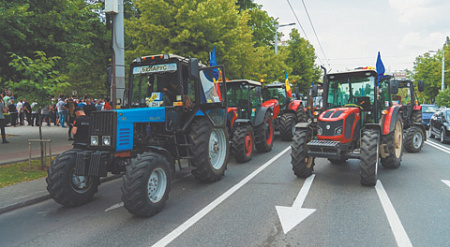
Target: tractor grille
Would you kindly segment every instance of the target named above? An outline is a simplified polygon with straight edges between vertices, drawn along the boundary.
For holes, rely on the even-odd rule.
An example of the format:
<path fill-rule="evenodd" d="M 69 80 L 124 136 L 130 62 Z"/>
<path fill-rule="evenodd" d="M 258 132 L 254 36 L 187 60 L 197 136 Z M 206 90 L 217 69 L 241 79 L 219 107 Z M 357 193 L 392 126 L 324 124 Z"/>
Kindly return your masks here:
<path fill-rule="evenodd" d="M 94 135 L 96 136 L 113 135 L 116 124 L 116 113 L 113 111 L 102 111 L 98 112 L 93 112 L 90 117 L 90 125 L 89 132 L 90 136 Z"/>
<path fill-rule="evenodd" d="M 335 129 L 343 126 L 343 120 L 341 119 L 342 120 L 327 122 L 329 121 L 319 121 L 318 123 L 318 127 L 322 129 L 322 136 L 335 136 Z"/>

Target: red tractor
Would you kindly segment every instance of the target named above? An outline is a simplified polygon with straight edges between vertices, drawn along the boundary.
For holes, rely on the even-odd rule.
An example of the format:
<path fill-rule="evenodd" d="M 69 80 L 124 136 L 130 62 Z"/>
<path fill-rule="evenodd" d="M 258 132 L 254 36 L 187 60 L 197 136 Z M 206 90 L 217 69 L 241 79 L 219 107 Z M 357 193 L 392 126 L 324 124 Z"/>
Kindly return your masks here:
<path fill-rule="evenodd" d="M 266 107 L 271 108 L 273 112 L 273 118 L 275 129 L 280 131 L 280 135 L 282 140 L 291 140 L 295 129 L 295 124 L 302 121 L 306 121 L 306 114 L 301 100 L 288 97 L 286 87 L 284 83 L 276 82 L 270 84 L 263 87 L 262 91 L 263 101 L 264 101 L 263 106 Z"/>
<path fill-rule="evenodd" d="M 398 80 L 399 92 L 393 98 L 393 103 L 400 105 L 401 109 L 404 129 L 404 142 L 405 150 L 412 153 L 420 152 L 424 142 L 426 139 L 426 130 L 422 122 L 422 107 L 417 100 L 417 95 L 416 95 L 413 82 L 409 80 Z M 424 90 L 424 85 L 423 81 L 418 81 L 418 91 L 421 92 Z"/>
<path fill-rule="evenodd" d="M 226 82 L 227 86 L 227 97 L 228 101 L 227 122 L 231 143 L 231 151 L 237 162 L 242 163 L 247 162 L 251 159 L 255 145 L 258 152 L 267 152 L 272 149 L 274 140 L 273 133 L 272 109 L 262 105 L 261 90 L 261 83 L 249 80 L 234 80 Z"/>
<path fill-rule="evenodd" d="M 291 161 L 295 175 L 302 178 L 310 176 L 313 170 L 315 158 L 327 158 L 333 163 L 339 163 L 344 162 L 348 159 L 360 159 L 360 181 L 362 185 L 373 186 L 377 183 L 377 172 L 379 160 L 384 168 L 398 168 L 401 162 L 403 145 L 402 138 L 403 126 L 402 122 L 401 107 L 393 105 L 391 99 L 391 94 L 397 94 L 398 86 L 396 81 L 391 82 L 389 77 L 384 77 L 378 82 L 377 72 L 373 70 L 358 70 L 348 72 L 328 74 L 324 82 L 323 101 L 324 111 L 319 115 L 317 123 L 303 122 L 297 124 L 291 147 Z M 312 95 L 317 95 L 317 86 L 313 86 Z M 313 124 L 317 130 L 317 135 L 313 130 Z"/>

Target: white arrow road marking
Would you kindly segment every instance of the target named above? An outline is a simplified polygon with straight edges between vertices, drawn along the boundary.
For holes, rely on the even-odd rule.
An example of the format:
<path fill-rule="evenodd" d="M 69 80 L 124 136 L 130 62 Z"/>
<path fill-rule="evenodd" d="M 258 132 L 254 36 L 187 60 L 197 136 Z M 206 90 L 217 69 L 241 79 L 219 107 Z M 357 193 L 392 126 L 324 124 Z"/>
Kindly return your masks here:
<path fill-rule="evenodd" d="M 450 149 L 437 143 L 430 141 L 425 141 L 425 143 L 433 147 L 442 151 L 450 154 Z"/>
<path fill-rule="evenodd" d="M 441 181 L 450 187 L 450 180 L 441 180 Z"/>
<path fill-rule="evenodd" d="M 123 202 L 120 203 L 116 204 L 106 209 L 105 212 L 119 208 L 125 205 L 124 204 Z"/>
<path fill-rule="evenodd" d="M 247 183 L 253 178 L 270 165 L 281 156 L 291 149 L 289 147 L 282 151 L 274 157 L 249 175 L 231 188 L 223 194 L 208 205 L 185 222 L 163 238 L 153 245 L 153 247 L 166 246 L 197 222 L 201 219 L 216 207 L 224 201 Z"/>
<path fill-rule="evenodd" d="M 285 235 L 292 229 L 313 213 L 317 210 L 315 209 L 311 209 L 301 208 L 304 202 L 309 191 L 315 175 L 315 173 L 306 179 L 299 193 L 293 203 L 292 207 L 276 206 L 276 208 L 283 230 Z"/>
<path fill-rule="evenodd" d="M 398 246 L 401 247 L 412 247 L 412 244 L 408 236 L 405 231 L 399 218 L 380 180 L 378 180 L 375 187 L 383 208 L 387 217 L 395 238 Z"/>

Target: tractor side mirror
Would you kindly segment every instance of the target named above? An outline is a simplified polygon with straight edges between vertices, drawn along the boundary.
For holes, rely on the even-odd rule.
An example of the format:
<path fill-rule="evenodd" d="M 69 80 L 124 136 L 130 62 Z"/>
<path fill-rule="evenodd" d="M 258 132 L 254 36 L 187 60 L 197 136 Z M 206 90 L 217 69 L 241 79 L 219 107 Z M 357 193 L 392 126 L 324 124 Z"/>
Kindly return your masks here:
<path fill-rule="evenodd" d="M 418 86 L 418 91 L 420 92 L 424 91 L 424 81 L 420 80 L 419 79 Z"/>
<path fill-rule="evenodd" d="M 316 97 L 318 94 L 318 89 L 317 85 L 312 85 L 310 91 L 311 98 L 312 97 Z"/>
<path fill-rule="evenodd" d="M 390 93 L 393 94 L 397 94 L 398 92 L 399 82 L 396 80 L 392 80 L 390 83 Z"/>
<path fill-rule="evenodd" d="M 199 79 L 199 72 L 198 59 L 196 58 L 190 58 L 189 61 L 190 74 L 191 78 L 198 79 Z"/>

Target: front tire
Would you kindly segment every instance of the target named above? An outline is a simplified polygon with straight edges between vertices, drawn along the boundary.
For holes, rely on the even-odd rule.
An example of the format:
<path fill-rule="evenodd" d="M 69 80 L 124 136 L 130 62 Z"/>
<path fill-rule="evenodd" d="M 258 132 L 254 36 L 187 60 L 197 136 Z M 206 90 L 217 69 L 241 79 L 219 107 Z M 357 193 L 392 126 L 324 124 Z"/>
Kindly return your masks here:
<path fill-rule="evenodd" d="M 295 119 L 295 115 L 291 113 L 286 113 L 288 114 L 283 114 L 280 119 L 280 128 L 279 126 L 280 131 L 280 135 L 282 140 L 285 141 L 290 141 L 292 138 L 295 131 L 295 126 L 296 124 Z"/>
<path fill-rule="evenodd" d="M 253 129 L 251 125 L 246 124 L 246 125 L 239 126 L 235 128 L 232 139 L 232 143 L 231 150 L 237 162 L 241 163 L 245 163 L 251 160 L 254 148 L 254 142 L 253 144 L 254 136 Z"/>
<path fill-rule="evenodd" d="M 260 152 L 268 152 L 272 149 L 273 145 L 273 139 L 274 134 L 273 123 L 272 117 L 270 111 L 266 111 L 263 123 L 256 127 L 257 138 L 256 147 L 257 151 Z"/>
<path fill-rule="evenodd" d="M 100 178 L 91 176 L 79 176 L 75 175 L 75 169 L 77 153 L 83 151 L 79 149 L 72 149 L 61 154 L 52 162 L 48 171 L 48 176 L 46 179 L 47 185 L 47 189 L 51 197 L 58 203 L 62 205 L 72 207 L 84 204 L 92 200 L 94 195 L 98 191 L 99 179 Z"/>
<path fill-rule="evenodd" d="M 191 166 L 196 167 L 192 172 L 193 176 L 200 181 L 205 182 L 213 182 L 221 179 L 224 175 L 226 169 L 229 152 L 229 139 L 227 130 L 222 128 L 214 128 L 208 119 L 204 118 L 200 118 L 193 121 L 190 127 L 190 142 L 192 146 L 190 148 L 193 157 L 190 161 Z"/>
<path fill-rule="evenodd" d="M 124 203 L 124 207 L 132 214 L 139 217 L 148 217 L 156 214 L 161 211 L 164 207 L 169 195 L 171 177 L 169 161 L 163 156 L 159 154 L 148 152 L 149 153 L 138 154 L 137 157 L 131 160 L 131 165 L 126 166 L 126 173 L 123 177 L 122 194 L 122 200 Z"/>
<path fill-rule="evenodd" d="M 399 117 L 397 117 L 395 128 L 393 132 L 383 136 L 383 144 L 386 144 L 388 148 L 389 152 L 389 156 L 381 159 L 381 163 L 383 167 L 388 168 L 397 168 L 400 166 L 403 152 L 403 129 L 401 120 L 399 115 Z"/>
<path fill-rule="evenodd" d="M 360 155 L 360 183 L 365 186 L 375 186 L 377 181 L 377 172 L 379 156 L 379 135 L 377 131 L 371 130 L 365 130 L 362 134 L 361 142 Z"/>
<path fill-rule="evenodd" d="M 312 174 L 314 163 L 314 158 L 309 156 L 308 153 L 307 143 L 312 140 L 312 135 L 311 130 L 300 129 L 295 131 L 292 144 L 291 145 L 291 162 L 293 169 L 295 175 L 300 178 L 304 178 L 308 177 Z"/>
<path fill-rule="evenodd" d="M 406 131 L 405 138 L 405 148 L 407 152 L 414 153 L 420 152 L 424 142 L 424 134 L 420 128 L 413 126 Z"/>

